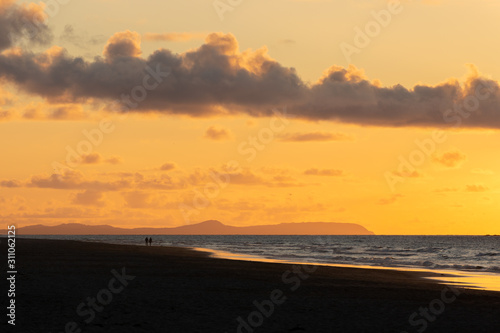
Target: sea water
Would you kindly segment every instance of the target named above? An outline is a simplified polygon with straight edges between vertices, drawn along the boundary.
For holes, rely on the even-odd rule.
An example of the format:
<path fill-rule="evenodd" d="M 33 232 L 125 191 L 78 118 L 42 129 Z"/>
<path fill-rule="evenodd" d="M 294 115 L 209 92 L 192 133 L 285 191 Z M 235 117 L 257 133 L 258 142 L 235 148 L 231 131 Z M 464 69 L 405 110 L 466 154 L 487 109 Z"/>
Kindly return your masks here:
<path fill-rule="evenodd" d="M 334 264 L 438 270 L 448 270 L 470 272 L 486 272 L 500 274 L 500 237 L 496 236 L 316 236 L 296 235 L 292 236 L 212 235 L 148 235 L 156 246 L 175 246 L 207 249 L 239 255 L 243 258 L 261 259 L 281 261 L 326 264 Z M 32 236 L 24 235 L 24 237 L 75 240 L 101 242 L 116 244 L 127 244 L 144 245 L 144 235 L 132 235 L 120 236 L 116 235 L 82 236 Z"/>

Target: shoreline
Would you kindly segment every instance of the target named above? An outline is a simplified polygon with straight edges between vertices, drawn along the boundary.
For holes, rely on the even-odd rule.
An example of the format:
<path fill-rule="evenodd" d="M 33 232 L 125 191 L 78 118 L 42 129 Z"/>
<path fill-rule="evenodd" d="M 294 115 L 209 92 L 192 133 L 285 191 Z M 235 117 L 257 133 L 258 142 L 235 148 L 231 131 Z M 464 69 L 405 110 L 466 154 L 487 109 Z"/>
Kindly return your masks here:
<path fill-rule="evenodd" d="M 422 278 L 436 281 L 441 284 L 472 289 L 489 291 L 500 292 L 500 274 L 489 272 L 462 271 L 454 269 L 430 269 L 407 267 L 387 266 L 352 265 L 344 264 L 328 263 L 308 262 L 270 259 L 253 255 L 248 255 L 203 248 L 193 247 L 192 249 L 196 251 L 210 253 L 214 258 L 249 261 L 288 264 L 311 265 L 331 267 L 368 269 L 391 270 L 409 272 L 414 272 L 422 275 Z"/>
<path fill-rule="evenodd" d="M 484 327 L 500 329 L 500 292 L 455 288 L 422 278 L 422 273 L 403 271 L 258 262 L 214 258 L 205 253 L 186 248 L 157 246 L 123 245 L 75 241 L 17 238 L 16 250 L 18 270 L 16 298 L 17 331 L 30 332 L 65 332 L 66 325 L 75 325 L 84 332 L 234 332 L 238 333 L 261 332 L 399 332 L 414 332 L 423 327 L 425 318 L 419 312 L 422 307 L 433 311 L 432 320 L 425 321 L 429 332 L 482 332 Z M 97 302 L 98 310 L 91 311 L 90 300 Z M 409 319 L 414 313 L 420 321 L 417 325 Z M 443 307 L 436 310 L 436 304 Z"/>
<path fill-rule="evenodd" d="M 376 261 L 372 263 L 365 261 L 366 262 L 347 261 L 327 260 L 315 261 L 316 257 L 302 259 L 309 260 L 319 265 L 330 265 L 342 267 L 354 267 L 403 270 L 409 270 L 426 271 L 443 274 L 451 274 L 459 276 L 470 285 L 474 280 L 468 278 L 465 276 L 478 276 L 477 280 L 481 282 L 480 288 L 495 290 L 500 290 L 500 280 L 496 281 L 490 281 L 485 284 L 480 281 L 485 281 L 487 276 L 494 277 L 500 276 L 500 268 L 498 265 L 492 266 L 491 262 L 474 263 L 470 262 L 464 263 L 455 260 L 454 262 L 445 262 L 435 261 L 435 266 L 433 266 L 433 258 L 416 259 L 419 260 L 431 260 L 430 265 L 417 264 L 401 262 L 402 263 L 388 263 L 380 262 L 381 257 L 375 257 Z M 193 243 L 189 244 L 166 241 L 153 244 L 155 245 L 168 246 L 175 246 L 198 249 L 201 251 L 207 251 L 213 253 L 219 252 L 219 257 L 224 258 L 234 258 L 244 260 L 249 259 L 266 262 L 272 262 L 293 263 L 295 259 L 289 259 L 271 255 L 269 259 L 261 254 L 253 254 L 242 252 L 225 252 L 215 249 L 203 247 L 204 245 Z M 88 235 L 88 239 L 82 239 L 82 235 L 18 235 L 19 238 L 74 240 L 93 242 L 102 242 L 110 244 L 139 245 L 143 242 L 142 235 L 118 235 L 113 237 L 134 237 L 137 239 L 132 239 L 118 241 L 109 239 L 99 239 L 99 237 L 111 237 L 108 235 Z M 162 235 L 151 235 L 161 238 Z M 173 235 L 175 236 L 186 237 L 185 235 Z M 266 254 L 272 254 L 271 251 Z M 304 262 L 298 261 L 300 263 L 308 263 Z"/>
<path fill-rule="evenodd" d="M 272 263 L 310 265 L 333 267 L 355 268 L 366 269 L 389 270 L 412 272 L 420 274 L 423 278 L 435 281 L 442 284 L 472 289 L 489 291 L 500 292 L 500 274 L 488 271 L 473 271 L 461 270 L 450 268 L 428 269 L 421 267 L 370 265 L 357 264 L 327 263 L 295 261 L 282 259 L 271 259 L 257 255 L 253 255 L 223 251 L 207 248 L 187 246 L 155 245 L 165 247 L 175 247 L 189 249 L 200 252 L 207 253 L 214 258 L 236 260 Z M 77 241 L 91 243 L 100 243 L 118 245 L 141 246 L 135 243 L 123 243 L 105 242 L 90 240 L 74 240 Z M 49 238 L 38 238 L 37 235 L 22 235 L 17 238 L 32 239 L 64 240 L 65 239 Z M 56 238 L 59 235 L 51 235 Z M 35 236 L 35 239 L 29 237 Z"/>

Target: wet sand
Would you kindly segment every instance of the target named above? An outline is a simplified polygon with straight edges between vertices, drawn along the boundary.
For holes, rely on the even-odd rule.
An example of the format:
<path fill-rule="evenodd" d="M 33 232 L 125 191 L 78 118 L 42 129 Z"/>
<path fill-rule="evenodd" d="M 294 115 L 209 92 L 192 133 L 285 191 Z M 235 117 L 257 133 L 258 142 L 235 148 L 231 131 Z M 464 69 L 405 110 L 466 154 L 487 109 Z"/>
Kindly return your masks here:
<path fill-rule="evenodd" d="M 14 330 L 4 320 L 1 325 L 14 332 L 242 332 L 424 332 L 498 332 L 500 328 L 500 292 L 495 292 L 452 288 L 423 278 L 424 273 L 400 271 L 255 262 L 212 258 L 205 253 L 183 248 L 116 245 L 72 241 L 36 240 L 17 238 L 16 249 L 18 274 L 16 284 L 16 326 Z M 6 243 L 2 238 L 2 253 L 6 253 Z M 5 303 L 6 297 L 2 297 L 2 307 Z"/>

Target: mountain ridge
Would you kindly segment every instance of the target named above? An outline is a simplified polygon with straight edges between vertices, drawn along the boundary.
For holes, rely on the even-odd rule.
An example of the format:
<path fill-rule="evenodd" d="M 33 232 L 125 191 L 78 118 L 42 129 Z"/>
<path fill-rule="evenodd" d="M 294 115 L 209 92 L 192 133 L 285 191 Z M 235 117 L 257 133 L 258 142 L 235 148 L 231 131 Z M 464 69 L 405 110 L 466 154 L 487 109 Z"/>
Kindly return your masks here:
<path fill-rule="evenodd" d="M 352 223 L 322 222 L 303 222 L 283 223 L 271 225 L 239 226 L 234 226 L 226 225 L 217 220 L 208 220 L 199 223 L 174 227 L 161 227 L 121 228 L 108 225 L 89 225 L 77 223 L 69 223 L 52 226 L 48 226 L 40 224 L 16 228 L 16 234 L 25 235 L 373 235 L 375 234 L 361 225 Z"/>

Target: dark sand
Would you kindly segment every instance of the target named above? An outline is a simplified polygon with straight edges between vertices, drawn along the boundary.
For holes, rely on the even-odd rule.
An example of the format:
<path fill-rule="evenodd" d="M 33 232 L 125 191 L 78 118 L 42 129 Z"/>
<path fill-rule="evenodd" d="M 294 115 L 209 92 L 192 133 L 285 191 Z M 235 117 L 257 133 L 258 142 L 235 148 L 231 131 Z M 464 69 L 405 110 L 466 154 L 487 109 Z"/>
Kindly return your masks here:
<path fill-rule="evenodd" d="M 441 301 L 444 286 L 420 278 L 418 273 L 397 271 L 353 268 L 319 267 L 307 276 L 302 267 L 300 275 L 289 272 L 284 282 L 282 276 L 295 265 L 214 259 L 202 253 L 180 248 L 113 245 L 70 241 L 34 240 L 17 238 L 16 250 L 18 274 L 16 284 L 16 326 L 14 330 L 6 324 L 4 312 L 1 332 L 65 332 L 65 324 L 73 321 L 84 332 L 238 332 L 238 317 L 246 318 L 257 308 L 252 302 L 269 300 L 272 290 L 280 290 L 286 298 L 282 304 L 273 306 L 275 311 L 252 332 L 417 332 L 425 327 L 421 315 L 414 319 L 422 321 L 411 327 L 408 318 L 422 307 L 428 307 L 431 302 L 437 307 L 438 315 L 431 315 L 426 332 L 500 332 L 500 293 L 461 289 L 462 294 L 448 304 Z M 88 323 L 89 315 L 79 316 L 76 308 L 89 297 L 95 297 L 102 289 L 101 296 L 112 295 L 112 300 Z M 121 272 L 123 266 L 127 275 L 135 276 L 122 291 L 114 294 L 106 290 L 113 275 L 110 270 Z M 6 242 L 2 240 L 2 253 L 7 253 Z M 296 290 L 291 290 L 297 281 L 302 281 Z M 6 311 L 4 305 L 7 298 L 2 296 L 2 308 Z M 454 294 L 450 291 L 444 296 L 452 298 Z M 119 290 L 120 284 L 115 283 L 114 287 Z M 259 316 L 253 315 L 258 324 Z M 445 306 L 439 310 L 439 302 Z"/>

